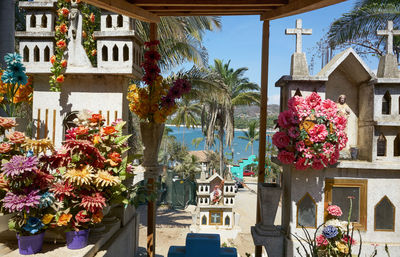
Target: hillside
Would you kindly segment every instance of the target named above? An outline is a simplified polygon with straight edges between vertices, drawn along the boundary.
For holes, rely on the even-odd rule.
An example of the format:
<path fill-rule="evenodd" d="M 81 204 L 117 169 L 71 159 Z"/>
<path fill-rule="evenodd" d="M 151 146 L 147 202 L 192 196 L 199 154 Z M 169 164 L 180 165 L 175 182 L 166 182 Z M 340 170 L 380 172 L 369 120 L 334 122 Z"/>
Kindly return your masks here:
<path fill-rule="evenodd" d="M 236 107 L 235 108 L 235 127 L 243 129 L 243 128 L 247 128 L 247 125 L 249 121 L 255 120 L 259 121 L 259 115 L 260 107 L 258 106 L 238 106 Z M 278 118 L 277 117 L 279 113 L 279 105 L 273 104 L 268 106 L 267 110 L 268 114 L 267 127 L 270 128 L 274 127 L 274 120 Z"/>

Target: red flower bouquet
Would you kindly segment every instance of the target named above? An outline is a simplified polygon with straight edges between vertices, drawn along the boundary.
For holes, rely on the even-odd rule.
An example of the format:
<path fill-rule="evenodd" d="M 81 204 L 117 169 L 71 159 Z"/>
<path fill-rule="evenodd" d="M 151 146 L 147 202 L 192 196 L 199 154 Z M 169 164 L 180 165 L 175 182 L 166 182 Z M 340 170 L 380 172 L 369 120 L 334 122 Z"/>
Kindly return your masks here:
<path fill-rule="evenodd" d="M 288 102 L 288 110 L 281 113 L 278 118 L 278 126 L 281 130 L 273 135 L 272 142 L 279 149 L 278 158 L 283 164 L 294 164 L 296 169 L 303 170 L 310 167 L 317 170 L 322 169 L 328 165 L 334 164 L 338 161 L 339 153 L 346 145 L 348 139 L 345 131 L 347 120 L 344 116 L 338 114 L 336 103 L 328 99 L 322 100 L 316 92 L 305 98 L 297 96 L 290 98 Z"/>

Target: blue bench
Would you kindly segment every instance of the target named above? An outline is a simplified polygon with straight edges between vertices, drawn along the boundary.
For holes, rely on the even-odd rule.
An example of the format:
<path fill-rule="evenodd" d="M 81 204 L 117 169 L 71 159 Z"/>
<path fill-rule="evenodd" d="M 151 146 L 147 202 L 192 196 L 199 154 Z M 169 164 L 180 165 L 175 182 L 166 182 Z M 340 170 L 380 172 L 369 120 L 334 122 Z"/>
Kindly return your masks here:
<path fill-rule="evenodd" d="M 236 248 L 220 248 L 220 238 L 219 234 L 206 234 L 192 233 L 188 233 L 186 239 L 186 246 L 171 246 L 168 253 L 168 257 L 205 257 L 203 256 L 212 257 L 237 257 L 237 253 Z"/>

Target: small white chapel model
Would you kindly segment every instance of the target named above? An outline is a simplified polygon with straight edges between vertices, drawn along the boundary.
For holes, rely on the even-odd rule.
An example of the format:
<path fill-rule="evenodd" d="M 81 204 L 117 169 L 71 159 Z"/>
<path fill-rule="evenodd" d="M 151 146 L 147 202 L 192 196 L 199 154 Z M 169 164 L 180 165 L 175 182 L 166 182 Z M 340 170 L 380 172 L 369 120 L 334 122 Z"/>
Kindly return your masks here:
<path fill-rule="evenodd" d="M 97 41 L 97 67 L 93 67 L 87 56 L 82 44 L 82 14 L 76 9 L 77 15 L 74 22 L 76 31 L 69 29 L 67 56 L 68 64 L 61 92 L 51 92 L 49 84 L 50 68 L 52 67 L 50 60 L 55 51 L 55 34 L 56 0 L 36 0 L 32 1 L 19 1 L 19 7 L 26 10 L 26 31 L 15 32 L 19 42 L 19 52 L 23 58 L 23 62 L 29 75 L 33 77 L 34 88 L 33 105 L 34 137 L 39 138 L 50 138 L 58 147 L 64 139 L 65 130 L 71 126 L 77 112 L 86 109 L 96 113 L 101 113 L 106 120 L 106 124 L 110 124 L 115 120 L 121 118 L 128 121 L 129 110 L 126 98 L 128 84 L 131 79 L 141 79 L 142 41 L 136 34 L 134 19 L 102 10 L 100 31 L 95 31 L 94 36 Z"/>
<path fill-rule="evenodd" d="M 223 180 L 221 176 L 216 173 L 207 179 L 205 177 L 205 173 L 201 172 L 201 179 L 197 179 L 197 197 L 199 225 L 192 226 L 192 232 L 213 233 L 220 233 L 223 239 L 235 238 L 238 232 L 238 227 L 239 217 L 237 213 L 236 216 L 233 210 L 235 203 L 235 183 L 232 179 Z"/>

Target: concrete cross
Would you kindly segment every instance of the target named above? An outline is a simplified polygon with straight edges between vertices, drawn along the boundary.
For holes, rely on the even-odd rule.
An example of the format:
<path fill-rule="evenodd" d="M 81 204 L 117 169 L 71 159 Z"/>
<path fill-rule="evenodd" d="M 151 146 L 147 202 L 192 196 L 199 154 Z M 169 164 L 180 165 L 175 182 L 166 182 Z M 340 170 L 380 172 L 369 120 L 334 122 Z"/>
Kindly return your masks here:
<path fill-rule="evenodd" d="M 311 35 L 312 33 L 312 29 L 303 29 L 302 26 L 302 21 L 301 19 L 297 19 L 296 22 L 296 28 L 294 29 L 286 29 L 285 32 L 286 35 L 296 35 L 296 53 L 301 53 L 302 51 L 302 35 Z"/>
<path fill-rule="evenodd" d="M 400 30 L 393 30 L 393 21 L 388 21 L 386 30 L 377 30 L 377 35 L 382 36 L 387 36 L 387 40 L 386 47 L 387 54 L 393 54 L 393 36 L 400 35 Z"/>

